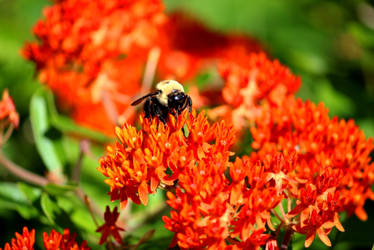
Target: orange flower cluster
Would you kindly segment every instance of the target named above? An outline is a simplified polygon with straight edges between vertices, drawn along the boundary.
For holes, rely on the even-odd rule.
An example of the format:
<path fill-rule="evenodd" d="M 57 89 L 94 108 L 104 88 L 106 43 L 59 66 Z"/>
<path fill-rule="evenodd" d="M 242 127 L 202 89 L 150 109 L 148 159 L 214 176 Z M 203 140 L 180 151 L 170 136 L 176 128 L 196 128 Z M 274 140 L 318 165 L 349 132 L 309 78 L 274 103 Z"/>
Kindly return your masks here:
<path fill-rule="evenodd" d="M 29 249 L 33 249 L 33 246 L 35 242 L 35 232 L 34 228 L 30 233 L 27 227 L 24 227 L 23 230 L 22 235 L 17 232 L 15 234 L 16 238 L 13 238 L 11 241 L 11 245 L 8 243 L 5 244 L 4 250 L 10 250 Z"/>
<path fill-rule="evenodd" d="M 86 241 L 82 242 L 80 247 L 76 241 L 75 242 L 76 234 L 70 234 L 69 229 L 65 229 L 63 234 L 59 233 L 54 230 L 51 231 L 50 235 L 44 232 L 43 235 L 43 242 L 46 250 L 52 250 L 59 249 L 64 250 L 88 250 L 91 248 L 87 247 Z M 21 250 L 25 249 L 32 250 L 34 249 L 35 237 L 35 231 L 34 229 L 29 232 L 28 228 L 24 226 L 23 230 L 22 235 L 16 232 L 15 235 L 17 237 L 12 239 L 11 244 L 7 243 L 5 245 L 4 250 Z"/>
<path fill-rule="evenodd" d="M 66 250 L 88 250 L 90 249 L 87 245 L 86 241 L 83 241 L 81 245 L 79 247 L 79 244 L 75 241 L 76 237 L 76 233 L 70 234 L 70 233 L 69 229 L 65 229 L 63 233 L 64 234 L 61 234 L 52 229 L 52 230 L 49 236 L 45 231 L 43 234 L 43 242 L 46 249 L 47 250 L 53 250 L 57 249 Z"/>
<path fill-rule="evenodd" d="M 141 130 L 138 131 L 134 126 L 126 124 L 121 128 L 116 128 L 116 133 L 118 141 L 115 145 L 107 147 L 107 154 L 100 161 L 100 167 L 97 169 L 109 179 L 104 180 L 111 188 L 110 194 L 112 200 L 120 200 L 122 205 L 126 205 L 128 198 L 137 204 L 142 203 L 146 205 L 148 201 L 148 194 L 155 192 L 158 186 L 172 186 L 182 173 L 203 161 L 209 162 L 218 156 L 226 160 L 230 154 L 228 148 L 232 145 L 234 138 L 231 127 L 222 122 L 211 125 L 203 113 L 196 115 L 194 111 L 190 116 L 187 110 L 181 114 L 177 121 L 174 116 L 170 116 L 167 125 L 159 124 L 157 119 L 145 119 L 141 115 L 140 120 Z M 188 131 L 187 135 L 183 132 L 183 128 L 186 123 Z"/>
<path fill-rule="evenodd" d="M 117 128 L 118 143 L 107 148 L 107 155 L 101 159 L 99 171 L 108 177 L 106 182 L 111 188 L 110 194 L 113 201 L 118 199 L 125 205 L 129 198 L 136 203 L 147 204 L 149 194 L 155 192 L 158 186 L 169 188 L 175 187 L 175 194 L 171 192 L 167 193 L 169 199 L 167 203 L 173 208 L 170 217 L 164 217 L 165 227 L 171 231 L 175 232 L 174 242 L 183 248 L 197 248 L 208 245 L 211 249 L 241 249 L 263 245 L 272 239 L 270 235 L 265 233 L 267 224 L 270 220 L 270 209 L 274 208 L 284 197 L 279 182 L 274 182 L 275 177 L 268 173 L 264 173 L 265 167 L 259 164 L 254 164 L 247 158 L 231 163 L 228 158 L 233 154 L 228 150 L 234 142 L 234 133 L 231 126 L 227 126 L 225 122 L 209 124 L 204 113 L 190 115 L 186 110 L 177 120 L 171 115 L 166 127 L 155 119 L 145 119 L 141 115 L 140 120 L 141 130 L 126 124 L 121 128 Z M 290 165 L 292 161 L 285 162 L 282 157 L 282 165 Z M 278 162 L 274 161 L 264 166 L 273 165 Z M 226 245 L 229 239 L 231 245 Z"/>
<path fill-rule="evenodd" d="M 300 78 L 293 75 L 288 68 L 283 66 L 276 60 L 272 61 L 267 58 L 264 53 L 253 54 L 248 55 L 246 54 L 240 58 L 236 58 L 236 60 L 222 60 L 219 66 L 219 71 L 221 76 L 225 82 L 225 86 L 222 92 L 223 97 L 226 104 L 212 110 L 210 113 L 211 117 L 222 116 L 227 120 L 231 120 L 237 130 L 249 125 L 248 122 L 251 124 L 261 111 L 261 104 L 266 101 L 270 105 L 275 106 L 279 106 L 283 99 L 295 93 L 300 86 L 301 82 Z"/>
<path fill-rule="evenodd" d="M 217 59 L 228 58 L 235 60 L 251 52 L 260 50 L 256 42 L 240 36 L 225 36 L 208 30 L 198 23 L 180 14 L 175 14 L 169 17 L 164 14 L 161 0 L 138 0 L 134 1 L 124 0 L 100 0 L 96 1 L 82 0 L 61 0 L 44 10 L 45 19 L 38 22 L 34 28 L 34 32 L 39 41 L 26 44 L 23 53 L 26 58 L 35 62 L 42 82 L 47 83 L 59 99 L 60 106 L 69 111 L 78 123 L 111 134 L 120 117 L 128 122 L 132 121 L 134 110 L 128 108 L 133 96 L 141 91 L 148 91 L 150 86 L 141 86 L 144 68 L 149 63 L 156 67 L 157 76 L 163 79 L 169 78 L 181 81 L 190 80 L 203 70 L 215 67 Z M 195 105 L 200 102 L 194 101 Z"/>
<path fill-rule="evenodd" d="M 107 239 L 110 236 L 114 236 L 113 237 L 117 242 L 121 244 L 122 243 L 122 239 L 119 233 L 119 231 L 123 231 L 124 229 L 116 225 L 116 222 L 119 216 L 119 213 L 116 206 L 113 211 L 112 213 L 108 205 L 104 214 L 105 223 L 96 230 L 96 232 L 100 232 L 101 233 L 101 237 L 99 243 L 100 245 L 104 243 Z"/>
<path fill-rule="evenodd" d="M 11 125 L 14 127 L 18 127 L 19 123 L 19 116 L 16 110 L 14 103 L 7 90 L 3 90 L 2 98 L 0 102 L 0 129 L 3 129 L 8 126 Z"/>
<path fill-rule="evenodd" d="M 118 142 L 113 146 L 108 147 L 106 156 L 101 159 L 99 170 L 108 178 L 106 182 L 111 188 L 110 194 L 112 200 L 120 200 L 124 205 L 129 198 L 136 203 L 147 204 L 148 196 L 161 186 L 174 191 L 167 193 L 168 199 L 167 203 L 172 209 L 170 217 L 164 216 L 165 227 L 175 233 L 172 245 L 177 244 L 184 249 L 207 247 L 211 249 L 253 249 L 263 245 L 277 249 L 276 237 L 281 227 L 285 226 L 286 230 L 306 235 L 305 247 L 311 246 L 316 234 L 327 245 L 331 245 L 328 235 L 333 227 L 344 232 L 338 214 L 344 211 L 354 212 L 362 219 L 367 218 L 363 208 L 366 199 L 374 197 L 370 188 L 374 181 L 374 168 L 369 155 L 374 147 L 372 140 L 366 140 L 363 134 L 352 121 L 347 122 L 329 118 L 326 109 L 321 105 L 317 106 L 309 102 L 304 103 L 288 96 L 278 107 L 263 103 L 263 112 L 256 119 L 255 127 L 251 128 L 254 141 L 252 147 L 258 150 L 250 156 L 238 157 L 233 163 L 229 160 L 233 153 L 229 151 L 235 140 L 233 128 L 223 121 L 210 125 L 204 113 L 188 115 L 187 110 L 177 119 L 171 115 L 166 127 L 155 119 L 145 119 L 141 115 L 140 120 L 141 130 L 126 124 L 121 128 L 117 128 Z M 269 230 L 276 231 L 275 236 L 269 234 Z M 280 222 L 274 224 L 274 215 Z"/>
<path fill-rule="evenodd" d="M 286 197 L 283 191 L 284 183 L 275 172 L 286 168 L 292 168 L 294 161 L 294 155 L 287 156 L 277 155 L 268 161 L 252 163 L 249 157 L 237 158 L 233 164 L 225 159 L 218 157 L 209 162 L 194 167 L 189 169 L 179 176 L 178 188 L 176 190 L 176 194 L 168 193 L 168 203 L 174 210 L 170 213 L 170 218 L 164 216 L 165 228 L 176 233 L 172 244 L 177 244 L 183 249 L 200 248 L 205 245 L 209 249 L 254 249 L 263 245 L 274 246 L 274 238 L 267 233 L 268 229 L 275 230 L 271 220 L 271 211 Z"/>
<path fill-rule="evenodd" d="M 132 97 L 139 91 L 143 68 L 150 49 L 158 46 L 159 29 L 165 21 L 161 0 L 139 0 L 135 1 L 123 0 L 119 1 L 109 0 L 92 1 L 88 0 L 62 0 L 51 6 L 44 9 L 45 19 L 38 22 L 33 29 L 40 42 L 26 44 L 23 52 L 25 57 L 35 62 L 41 81 L 47 83 L 57 95 L 62 106 L 71 110 L 73 117 L 80 123 L 105 131 L 111 131 L 117 121 L 113 121 L 105 115 L 107 111 L 102 103 L 104 101 L 118 110 L 122 112 L 128 107 Z"/>
<path fill-rule="evenodd" d="M 252 147 L 259 150 L 251 155 L 252 162 L 269 158 L 277 152 L 286 152 L 297 151 L 298 161 L 294 163 L 292 168 L 288 168 L 277 172 L 278 180 L 287 180 L 286 193 L 288 198 L 296 201 L 296 206 L 286 214 L 286 223 L 290 225 L 294 231 L 307 235 L 305 245 L 309 246 L 317 233 L 326 246 L 331 244 L 327 236 L 333 226 L 340 230 L 344 230 L 339 221 L 339 212 L 346 211 L 350 214 L 354 213 L 362 220 L 366 220 L 367 216 L 363 208 L 366 199 L 374 199 L 374 194 L 371 189 L 374 182 L 374 167 L 370 155 L 374 148 L 373 139 L 366 140 L 364 134 L 351 120 L 347 122 L 336 118 L 330 119 L 328 115 L 328 111 L 322 104 L 316 105 L 308 101 L 304 103 L 299 99 L 291 97 L 285 100 L 279 108 L 264 108 L 263 114 L 256 120 L 256 126 L 251 129 L 254 140 Z"/>

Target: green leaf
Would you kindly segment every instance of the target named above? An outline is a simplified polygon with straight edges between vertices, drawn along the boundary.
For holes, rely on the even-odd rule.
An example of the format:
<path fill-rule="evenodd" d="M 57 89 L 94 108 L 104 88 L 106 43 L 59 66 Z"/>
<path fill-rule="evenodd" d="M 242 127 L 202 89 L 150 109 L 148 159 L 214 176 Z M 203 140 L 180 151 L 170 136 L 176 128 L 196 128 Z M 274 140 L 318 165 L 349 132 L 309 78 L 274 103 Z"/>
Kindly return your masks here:
<path fill-rule="evenodd" d="M 56 141 L 58 140 L 53 140 L 46 135 L 50 128 L 49 115 L 47 105 L 47 101 L 45 96 L 45 92 L 42 88 L 33 95 L 31 100 L 30 109 L 30 118 L 34 137 L 37 149 L 44 163 L 49 171 L 60 173 L 62 172 L 63 165 L 63 161 L 62 157 L 63 153 L 59 151 L 59 147 Z"/>
<path fill-rule="evenodd" d="M 356 23 L 353 23 L 349 25 L 348 30 L 353 37 L 361 44 L 365 47 L 369 47 L 370 48 L 374 47 L 374 34 L 372 30 L 360 24 Z"/>
<path fill-rule="evenodd" d="M 374 120 L 372 118 L 368 118 L 366 119 L 361 119 L 357 120 L 357 123 L 362 130 L 364 131 L 366 138 L 373 137 L 374 137 Z M 374 189 L 374 186 L 372 186 L 373 187 Z"/>
<path fill-rule="evenodd" d="M 74 134 L 79 135 L 86 138 L 89 138 L 95 141 L 102 143 L 106 143 L 112 141 L 113 139 L 101 133 L 76 124 L 75 122 L 68 117 L 60 115 L 57 115 L 52 117 L 51 121 L 51 125 L 62 132 Z"/>
<path fill-rule="evenodd" d="M 57 216 L 57 214 L 61 213 L 60 209 L 56 204 L 50 197 L 47 193 L 43 193 L 41 197 L 41 207 L 44 213 L 48 219 L 50 223 L 55 224 L 55 220 Z"/>
<path fill-rule="evenodd" d="M 18 184 L 17 182 L 18 189 L 22 192 L 24 196 L 30 204 L 34 203 L 35 201 L 39 199 L 41 195 L 41 191 L 40 189 L 29 185 L 23 182 L 19 182 Z"/>
<path fill-rule="evenodd" d="M 51 183 L 49 184 L 47 184 L 44 188 L 45 191 L 52 195 L 63 195 L 67 193 L 68 192 L 76 191 L 77 187 L 76 185 L 59 185 Z"/>
<path fill-rule="evenodd" d="M 327 80 L 322 79 L 318 82 L 316 82 L 315 95 L 318 100 L 317 102 L 322 102 L 328 107 L 330 116 L 336 116 L 334 115 L 343 116 L 348 116 L 355 112 L 354 104 L 350 98 L 337 90 L 333 88 L 332 84 Z"/>
<path fill-rule="evenodd" d="M 29 206 L 16 205 L 15 207 L 17 211 L 23 218 L 28 220 L 30 219 L 39 217 L 39 213 L 37 209 L 35 207 Z"/>
<path fill-rule="evenodd" d="M 50 123 L 52 127 L 64 133 L 69 133 L 78 135 L 87 138 L 89 138 L 98 142 L 105 143 L 109 142 L 114 139 L 101 133 L 79 125 L 74 122 L 73 120 L 66 116 L 59 114 L 55 105 L 54 96 L 51 91 L 47 90 L 45 93 L 48 111 L 49 111 Z"/>
<path fill-rule="evenodd" d="M 12 183 L 0 183 L 0 198 L 1 200 L 5 200 L 11 202 L 22 204 L 27 204 L 27 201 L 22 193 L 18 188 L 16 184 Z"/>
<path fill-rule="evenodd" d="M 16 210 L 22 217 L 26 219 L 30 219 L 38 216 L 38 212 L 36 208 L 26 199 L 23 193 L 22 193 L 17 185 L 13 183 L 0 183 L 0 207 L 3 209 Z"/>
<path fill-rule="evenodd" d="M 215 68 L 213 69 L 207 70 L 199 73 L 195 78 L 194 82 L 197 86 L 199 90 L 201 90 L 208 86 L 209 84 L 213 82 L 219 77 L 218 74 L 217 70 Z"/>

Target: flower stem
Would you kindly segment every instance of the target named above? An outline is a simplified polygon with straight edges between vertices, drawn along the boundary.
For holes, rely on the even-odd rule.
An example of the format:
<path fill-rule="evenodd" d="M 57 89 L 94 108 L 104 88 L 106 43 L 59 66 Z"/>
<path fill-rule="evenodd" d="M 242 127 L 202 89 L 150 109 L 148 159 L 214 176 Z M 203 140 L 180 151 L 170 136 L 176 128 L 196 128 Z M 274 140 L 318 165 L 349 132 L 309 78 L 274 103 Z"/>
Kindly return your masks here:
<path fill-rule="evenodd" d="M 14 126 L 11 124 L 8 128 L 5 133 L 2 137 L 0 141 L 0 146 L 6 143 L 12 134 L 13 130 L 14 130 Z"/>
<path fill-rule="evenodd" d="M 41 176 L 35 174 L 29 171 L 24 169 L 11 161 L 7 159 L 1 150 L 0 151 L 0 164 L 2 165 L 10 172 L 14 175 L 27 182 L 38 186 L 44 186 L 48 184 L 49 182 L 47 179 Z"/>
<path fill-rule="evenodd" d="M 143 78 L 142 86 L 140 91 L 142 94 L 150 91 L 157 67 L 160 55 L 161 52 L 159 47 L 155 47 L 150 50 L 145 68 L 145 72 Z"/>
<path fill-rule="evenodd" d="M 284 237 L 282 242 L 281 247 L 280 249 L 283 250 L 287 250 L 292 236 L 294 232 L 291 227 L 286 227 L 286 229 Z"/>
<path fill-rule="evenodd" d="M 86 153 L 89 149 L 89 147 L 90 145 L 88 140 L 82 140 L 80 143 L 80 151 L 77 162 L 76 163 L 73 170 L 72 177 L 72 181 L 76 183 L 79 183 L 80 175 L 82 164 L 83 158 Z"/>
<path fill-rule="evenodd" d="M 78 196 L 83 197 L 83 199 L 88 209 L 91 216 L 96 227 L 99 227 L 99 225 L 95 217 L 94 212 L 92 208 L 91 203 L 87 195 L 84 194 L 82 190 L 78 190 L 80 191 L 77 191 Z M 96 212 L 97 214 L 97 211 Z"/>

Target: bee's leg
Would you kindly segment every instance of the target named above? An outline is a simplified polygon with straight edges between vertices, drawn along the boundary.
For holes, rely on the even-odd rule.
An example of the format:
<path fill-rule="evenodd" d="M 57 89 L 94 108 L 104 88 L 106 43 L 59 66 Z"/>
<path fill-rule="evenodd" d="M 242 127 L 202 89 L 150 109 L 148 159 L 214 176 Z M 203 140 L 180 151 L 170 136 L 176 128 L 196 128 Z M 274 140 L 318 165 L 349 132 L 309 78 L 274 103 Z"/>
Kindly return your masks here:
<path fill-rule="evenodd" d="M 151 103 L 150 99 L 147 99 L 144 105 L 144 110 L 145 116 L 143 117 L 148 118 L 151 116 Z"/>
<path fill-rule="evenodd" d="M 178 113 L 182 113 L 182 112 L 188 105 L 188 99 L 187 97 L 184 101 L 184 102 L 181 107 L 178 107 Z"/>
<path fill-rule="evenodd" d="M 164 112 L 163 108 L 164 107 L 159 104 L 155 102 L 153 106 L 152 105 L 153 109 L 153 112 L 156 117 L 157 115 L 158 120 L 160 120 L 164 125 L 165 126 L 166 126 L 166 122 L 165 113 L 167 116 L 167 112 Z"/>
<path fill-rule="evenodd" d="M 187 100 L 187 104 L 189 108 L 189 112 L 192 113 L 192 100 L 188 95 Z"/>
<path fill-rule="evenodd" d="M 158 114 L 158 119 L 165 125 L 163 126 L 167 126 L 166 121 L 166 120 L 161 113 L 159 116 Z"/>
<path fill-rule="evenodd" d="M 181 107 L 179 112 L 181 112 L 188 107 L 187 106 L 189 107 L 189 112 L 192 113 L 192 99 L 188 96 L 187 96 L 184 103 L 183 102 L 183 106 Z"/>
<path fill-rule="evenodd" d="M 175 110 L 170 109 L 169 111 L 176 119 L 177 120 L 178 120 L 178 116 L 179 114 L 178 110 L 173 109 Z"/>

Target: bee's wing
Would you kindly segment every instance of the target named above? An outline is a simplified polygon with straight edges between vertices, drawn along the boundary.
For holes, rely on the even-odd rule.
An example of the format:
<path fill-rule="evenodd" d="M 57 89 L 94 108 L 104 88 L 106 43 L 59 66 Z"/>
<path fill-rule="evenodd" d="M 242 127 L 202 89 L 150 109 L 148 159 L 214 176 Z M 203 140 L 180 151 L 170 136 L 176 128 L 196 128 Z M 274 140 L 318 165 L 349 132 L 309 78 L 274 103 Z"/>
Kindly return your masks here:
<path fill-rule="evenodd" d="M 153 92 L 144 96 L 143 96 L 131 103 L 132 106 L 138 105 L 140 103 L 145 99 L 152 96 L 158 95 L 160 92 L 161 91 L 155 91 L 157 92 Z"/>

